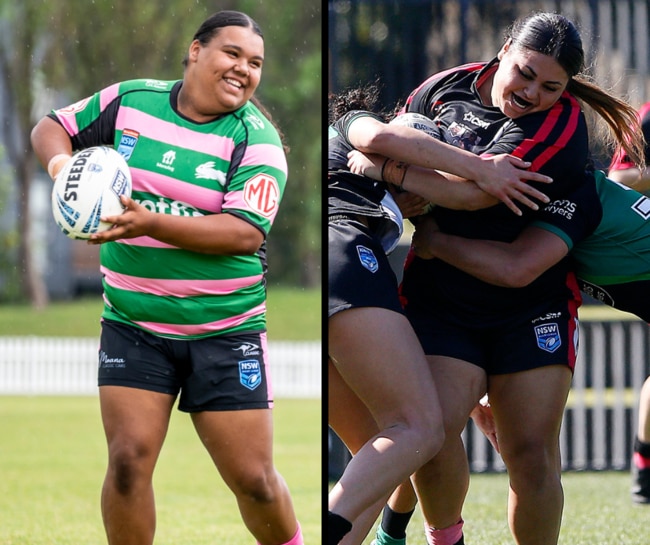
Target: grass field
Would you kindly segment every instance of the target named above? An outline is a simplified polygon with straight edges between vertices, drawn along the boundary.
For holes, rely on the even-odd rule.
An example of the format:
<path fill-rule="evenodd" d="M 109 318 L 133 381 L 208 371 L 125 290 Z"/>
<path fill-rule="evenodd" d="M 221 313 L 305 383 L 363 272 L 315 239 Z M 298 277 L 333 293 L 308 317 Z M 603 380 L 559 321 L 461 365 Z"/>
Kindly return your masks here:
<path fill-rule="evenodd" d="M 28 305 L 0 305 L 0 335 L 10 336 L 23 335 L 91 337 L 99 336 L 99 320 L 103 303 L 100 295 L 63 302 L 53 302 L 42 310 L 37 310 Z M 268 335 L 270 340 L 316 340 L 321 338 L 321 300 L 322 294 L 320 289 L 281 288 L 271 287 L 268 294 L 267 309 Z"/>
<path fill-rule="evenodd" d="M 105 469 L 106 449 L 101 426 L 97 398 L 90 397 L 0 397 L 0 426 L 2 430 L 0 445 L 0 545 L 99 545 L 106 543 L 99 507 L 99 497 Z M 196 435 L 187 414 L 175 412 L 155 475 L 158 522 L 156 545 L 251 545 L 255 542 L 243 527 L 232 494 L 223 484 Z M 275 418 L 275 463 L 289 485 L 307 544 L 321 543 L 321 464 L 320 427 L 313 424 L 321 421 L 321 400 L 280 400 L 276 401 Z"/>
<path fill-rule="evenodd" d="M 648 526 L 650 522 L 650 506 L 639 506 L 632 504 L 629 493 L 630 479 L 628 472 L 566 472 L 563 477 L 565 496 L 565 507 L 559 545 L 647 545 L 650 541 L 648 534 Z M 508 481 L 506 474 L 472 474 L 470 488 L 463 515 L 465 522 L 465 542 L 469 545 L 513 545 L 513 540 L 507 525 L 506 506 Z M 417 510 L 408 528 L 407 541 L 408 545 L 421 545 L 425 543 L 421 516 Z M 364 545 L 368 545 L 374 537 L 374 532 L 364 541 Z"/>

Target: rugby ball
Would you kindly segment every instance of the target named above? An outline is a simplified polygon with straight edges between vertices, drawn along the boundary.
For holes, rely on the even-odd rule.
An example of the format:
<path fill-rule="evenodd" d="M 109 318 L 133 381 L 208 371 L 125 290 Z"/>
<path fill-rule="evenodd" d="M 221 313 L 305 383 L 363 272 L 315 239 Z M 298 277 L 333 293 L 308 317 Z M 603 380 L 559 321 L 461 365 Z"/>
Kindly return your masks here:
<path fill-rule="evenodd" d="M 401 126 L 406 126 L 420 130 L 439 140 L 439 130 L 436 124 L 433 120 L 422 114 L 412 112 L 408 112 L 397 116 L 392 119 L 389 124 Z"/>
<path fill-rule="evenodd" d="M 131 197 L 132 183 L 129 167 L 123 157 L 114 149 L 103 146 L 96 146 L 79 151 L 68 161 L 57 175 L 52 192 L 52 208 L 55 221 L 67 237 L 74 239 L 88 239 L 91 235 L 109 229 L 112 224 L 100 221 L 101 217 L 119 215 L 125 210 L 119 198 L 123 195 Z"/>

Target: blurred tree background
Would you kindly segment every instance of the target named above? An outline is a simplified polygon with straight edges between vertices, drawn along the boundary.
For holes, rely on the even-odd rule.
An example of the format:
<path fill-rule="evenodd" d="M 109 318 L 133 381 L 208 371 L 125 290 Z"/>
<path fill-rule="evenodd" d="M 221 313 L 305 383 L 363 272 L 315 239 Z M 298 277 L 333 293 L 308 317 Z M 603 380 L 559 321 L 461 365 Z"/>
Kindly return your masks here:
<path fill-rule="evenodd" d="M 0 222 L 0 300 L 20 296 L 40 307 L 48 302 L 48 293 L 35 254 L 36 248 L 29 211 L 34 178 L 41 170 L 31 149 L 28 137 L 35 122 L 52 109 L 70 104 L 114 82 L 135 78 L 178 79 L 182 77 L 182 60 L 196 30 L 205 18 L 215 11 L 230 9 L 246 12 L 261 25 L 265 40 L 265 66 L 257 96 L 265 104 L 284 133 L 289 147 L 289 179 L 282 207 L 269 238 L 270 283 L 308 287 L 321 285 L 321 115 L 322 93 L 321 2 L 314 0 L 286 0 L 280 4 L 258 0 L 206 2 L 194 0 L 26 0 L 0 0 L 0 103 L 3 109 L 0 162 L 6 164 L 10 176 L 0 176 L 0 216 L 6 207 L 7 184 L 12 185 L 17 211 L 14 221 Z"/>

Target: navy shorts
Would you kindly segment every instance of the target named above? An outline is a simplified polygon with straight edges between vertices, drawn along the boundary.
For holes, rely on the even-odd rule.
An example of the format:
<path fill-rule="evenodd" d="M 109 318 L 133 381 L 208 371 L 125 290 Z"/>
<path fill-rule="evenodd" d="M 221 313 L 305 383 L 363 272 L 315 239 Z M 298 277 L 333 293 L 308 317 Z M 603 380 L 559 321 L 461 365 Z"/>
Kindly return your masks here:
<path fill-rule="evenodd" d="M 578 337 L 577 302 L 563 300 L 553 300 L 543 302 L 519 314 L 513 314 L 494 321 L 486 320 L 484 324 L 470 327 L 456 319 L 450 319 L 450 310 L 425 313 L 407 308 L 407 315 L 427 355 L 437 355 L 459 359 L 481 367 L 487 375 L 506 374 L 557 364 L 566 365 L 573 371 L 577 357 Z"/>
<path fill-rule="evenodd" d="M 186 412 L 239 410 L 271 408 L 273 404 L 271 385 L 268 366 L 266 333 L 260 332 L 217 336 L 195 340 L 179 340 L 160 337 L 135 327 L 110 320 L 103 320 L 99 352 L 98 386 L 114 385 L 137 388 L 176 396 L 180 391 L 179 409 Z"/>
<path fill-rule="evenodd" d="M 599 285 L 593 284 L 581 279 L 578 279 L 581 291 L 593 298 L 617 309 L 634 314 L 645 322 L 650 323 L 650 280 L 640 280 L 622 284 L 604 285 Z"/>
<path fill-rule="evenodd" d="M 329 317 L 342 310 L 360 307 L 379 307 L 403 313 L 398 294 L 398 285 L 396 276 L 380 243 L 371 233 L 368 227 L 353 218 L 344 218 L 328 222 L 328 278 L 329 286 L 328 313 Z"/>

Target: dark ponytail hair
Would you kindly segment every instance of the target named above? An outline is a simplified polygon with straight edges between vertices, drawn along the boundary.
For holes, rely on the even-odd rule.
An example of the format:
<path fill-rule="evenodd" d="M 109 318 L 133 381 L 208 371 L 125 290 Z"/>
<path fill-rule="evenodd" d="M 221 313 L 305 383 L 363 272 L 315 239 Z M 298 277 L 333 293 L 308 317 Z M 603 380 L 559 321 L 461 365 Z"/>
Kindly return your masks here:
<path fill-rule="evenodd" d="M 587 104 L 606 122 L 611 131 L 609 139 L 609 145 L 620 145 L 639 168 L 643 170 L 645 166 L 643 135 L 636 110 L 632 106 L 612 95 L 591 81 L 584 72 L 584 51 L 580 34 L 572 22 L 560 14 L 543 12 L 533 14 L 518 20 L 512 25 L 505 37 L 511 41 L 511 47 L 531 50 L 553 57 L 569 76 L 569 80 L 566 90 L 578 99 Z"/>

